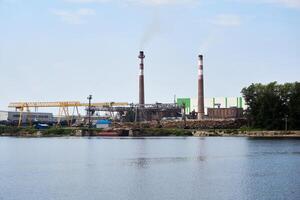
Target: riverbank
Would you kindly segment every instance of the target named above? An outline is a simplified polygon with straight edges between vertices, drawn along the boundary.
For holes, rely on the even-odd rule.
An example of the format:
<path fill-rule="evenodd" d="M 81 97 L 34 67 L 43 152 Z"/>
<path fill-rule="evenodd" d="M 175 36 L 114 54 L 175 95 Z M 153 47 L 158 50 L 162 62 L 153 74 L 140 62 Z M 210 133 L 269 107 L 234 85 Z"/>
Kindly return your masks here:
<path fill-rule="evenodd" d="M 58 137 L 73 136 L 77 137 L 92 136 L 107 136 L 112 137 L 116 136 L 120 137 L 125 136 L 140 137 L 163 136 L 193 136 L 193 132 L 190 130 L 174 128 L 115 128 L 102 129 L 90 128 L 92 129 L 86 128 L 52 128 L 43 130 L 39 130 L 32 128 L 22 128 L 2 126 L 0 128 L 0 136 L 26 137 Z"/>
<path fill-rule="evenodd" d="M 230 129 L 226 130 L 197 130 L 193 132 L 193 136 L 200 137 L 299 137 L 300 139 L 300 131 L 276 131 L 256 130 L 250 130 L 244 131 L 246 130 L 233 129 Z"/>
<path fill-rule="evenodd" d="M 31 128 L 23 128 L 0 126 L 0 136 L 25 137 L 63 137 L 70 136 L 79 137 L 90 136 L 88 137 L 95 136 L 124 137 L 128 136 L 135 137 L 149 137 L 172 136 L 184 136 L 207 137 L 300 137 L 300 131 L 272 131 L 254 130 L 232 129 L 194 129 L 172 128 L 121 128 L 99 129 L 91 128 L 93 129 L 83 128 L 52 128 L 44 130 L 39 130 Z"/>

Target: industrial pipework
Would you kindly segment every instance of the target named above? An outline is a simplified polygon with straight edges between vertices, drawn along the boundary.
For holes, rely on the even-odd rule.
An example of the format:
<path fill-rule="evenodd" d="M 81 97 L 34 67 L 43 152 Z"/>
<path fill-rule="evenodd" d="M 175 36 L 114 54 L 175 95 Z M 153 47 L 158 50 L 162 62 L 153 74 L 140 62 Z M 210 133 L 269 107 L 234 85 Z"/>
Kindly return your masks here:
<path fill-rule="evenodd" d="M 143 51 L 140 51 L 139 57 L 138 57 L 140 60 L 140 67 L 139 84 L 139 103 L 140 107 L 143 107 L 145 104 L 144 83 L 144 60 L 145 56 Z"/>
<path fill-rule="evenodd" d="M 198 119 L 200 120 L 204 118 L 204 88 L 203 71 L 203 55 L 199 55 L 198 72 Z"/>

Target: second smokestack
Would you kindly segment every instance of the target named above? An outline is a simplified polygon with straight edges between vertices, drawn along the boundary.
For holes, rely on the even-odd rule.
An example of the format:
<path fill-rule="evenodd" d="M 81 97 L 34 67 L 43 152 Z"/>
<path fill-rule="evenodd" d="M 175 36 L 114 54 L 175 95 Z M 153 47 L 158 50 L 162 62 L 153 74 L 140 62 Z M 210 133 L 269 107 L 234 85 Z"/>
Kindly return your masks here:
<path fill-rule="evenodd" d="M 140 51 L 138 58 L 140 59 L 140 67 L 139 84 L 139 103 L 140 107 L 143 107 L 145 103 L 144 85 L 144 60 L 145 56 L 143 51 Z"/>
<path fill-rule="evenodd" d="M 200 120 L 204 118 L 204 88 L 203 71 L 203 55 L 199 55 L 198 58 L 199 59 L 198 62 L 199 62 L 198 65 L 198 119 Z"/>

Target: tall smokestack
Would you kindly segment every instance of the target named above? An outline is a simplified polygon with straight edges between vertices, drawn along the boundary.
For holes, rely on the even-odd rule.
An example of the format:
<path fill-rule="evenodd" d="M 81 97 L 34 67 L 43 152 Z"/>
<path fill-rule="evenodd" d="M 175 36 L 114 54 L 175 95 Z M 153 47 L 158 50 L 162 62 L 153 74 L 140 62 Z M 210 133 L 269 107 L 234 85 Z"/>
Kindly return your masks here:
<path fill-rule="evenodd" d="M 140 67 L 139 84 L 139 101 L 140 107 L 143 107 L 145 103 L 144 88 L 144 60 L 145 56 L 143 51 L 140 51 L 138 59 L 139 57 L 140 61 Z"/>
<path fill-rule="evenodd" d="M 199 55 L 198 72 L 198 119 L 200 120 L 204 118 L 204 88 L 203 71 L 203 55 Z"/>

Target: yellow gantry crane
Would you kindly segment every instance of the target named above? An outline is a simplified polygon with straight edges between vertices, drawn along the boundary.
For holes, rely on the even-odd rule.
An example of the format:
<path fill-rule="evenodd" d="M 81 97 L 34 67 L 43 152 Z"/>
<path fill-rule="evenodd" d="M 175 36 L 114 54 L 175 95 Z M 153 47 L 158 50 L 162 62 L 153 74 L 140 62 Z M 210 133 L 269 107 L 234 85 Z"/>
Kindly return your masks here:
<path fill-rule="evenodd" d="M 8 107 L 10 108 L 14 108 L 15 110 L 20 112 L 18 126 L 20 126 L 22 121 L 22 115 L 24 111 L 30 112 L 30 108 L 34 108 L 36 112 L 39 108 L 59 108 L 58 117 L 58 125 L 60 122 L 61 117 L 65 116 L 67 120 L 69 126 L 70 126 L 73 119 L 73 117 L 75 113 L 80 117 L 79 109 L 77 108 L 82 107 L 87 107 L 90 105 L 87 103 L 82 103 L 78 101 L 59 101 L 57 102 L 16 102 L 10 103 Z M 130 104 L 123 102 L 105 102 L 103 103 L 92 103 L 91 106 L 94 107 L 104 107 L 123 106 L 127 106 Z M 71 115 L 69 114 L 72 113 Z"/>

